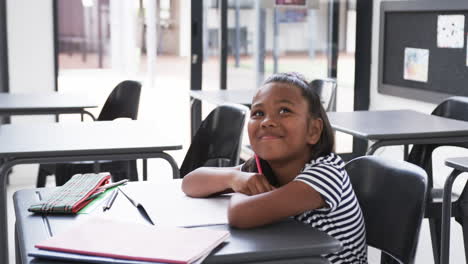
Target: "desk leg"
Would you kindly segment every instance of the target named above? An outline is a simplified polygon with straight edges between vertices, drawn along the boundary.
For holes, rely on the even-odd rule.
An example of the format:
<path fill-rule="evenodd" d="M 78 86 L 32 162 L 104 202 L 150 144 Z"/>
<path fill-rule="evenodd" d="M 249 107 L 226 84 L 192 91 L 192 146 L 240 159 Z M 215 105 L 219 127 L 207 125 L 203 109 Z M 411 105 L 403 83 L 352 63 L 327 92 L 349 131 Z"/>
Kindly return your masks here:
<path fill-rule="evenodd" d="M 366 153 L 366 155 L 373 155 L 377 149 L 386 146 L 390 146 L 395 145 L 395 142 L 393 141 L 388 141 L 382 140 L 380 141 L 375 141 L 369 148 Z M 402 143 L 398 144 L 401 145 L 401 144 Z"/>
<path fill-rule="evenodd" d="M 84 115 L 86 115 L 90 116 L 93 121 L 96 121 L 96 119 L 93 114 L 88 111 L 84 110 L 82 110 L 81 113 L 81 121 L 84 121 Z"/>
<path fill-rule="evenodd" d="M 441 240 L 441 246 L 440 263 L 449 263 L 449 258 L 450 237 L 451 203 L 451 196 L 453 183 L 458 175 L 462 172 L 454 169 L 445 181 L 443 193 L 442 216 Z"/>
<path fill-rule="evenodd" d="M 7 182 L 7 176 L 8 172 L 13 165 L 7 161 L 1 165 L 0 170 L 0 239 L 4 246 L 0 246 L 0 263 L 9 264 L 8 249 L 8 237 L 7 202 L 6 190 Z"/>
<path fill-rule="evenodd" d="M 143 181 L 147 181 L 147 159 L 143 159 Z"/>
<path fill-rule="evenodd" d="M 377 149 L 381 147 L 381 142 L 378 141 L 376 142 L 369 147 L 366 153 L 366 155 L 373 155 Z"/>
<path fill-rule="evenodd" d="M 173 179 L 177 179 L 180 178 L 180 174 L 178 166 L 176 162 L 173 157 L 168 154 L 164 152 L 161 152 L 154 156 L 154 158 L 160 158 L 164 159 L 170 163 L 173 173 Z"/>
<path fill-rule="evenodd" d="M 409 148 L 408 144 L 404 144 L 403 157 L 404 159 L 402 160 L 407 161 L 408 159 L 409 152 Z"/>

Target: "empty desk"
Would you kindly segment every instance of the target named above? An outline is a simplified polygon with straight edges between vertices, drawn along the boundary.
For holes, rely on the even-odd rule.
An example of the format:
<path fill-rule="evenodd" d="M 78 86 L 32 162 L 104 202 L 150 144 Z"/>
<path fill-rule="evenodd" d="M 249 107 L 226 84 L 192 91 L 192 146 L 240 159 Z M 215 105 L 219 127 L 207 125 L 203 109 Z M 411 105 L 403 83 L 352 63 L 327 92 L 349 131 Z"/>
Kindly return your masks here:
<path fill-rule="evenodd" d="M 86 110 L 88 108 L 96 108 L 98 105 L 95 100 L 89 98 L 85 95 L 75 94 L 65 94 L 54 92 L 50 92 L 48 93 L 36 93 L 24 94 L 4 93 L 0 93 L 0 115 L 6 116 L 17 115 L 43 115 L 52 114 L 56 115 L 61 114 L 79 114 L 83 115 L 86 114 L 95 119 L 93 115 Z"/>
<path fill-rule="evenodd" d="M 412 144 L 445 143 L 468 142 L 468 122 L 460 121 L 422 113 L 410 110 L 388 110 L 384 111 L 365 111 L 343 112 L 329 112 L 328 115 L 330 123 L 335 130 L 346 133 L 359 138 L 373 141 L 373 144 L 368 148 L 367 154 L 371 155 L 379 148 L 384 146 L 399 145 L 405 145 L 405 161 L 407 154 L 407 145 Z"/>

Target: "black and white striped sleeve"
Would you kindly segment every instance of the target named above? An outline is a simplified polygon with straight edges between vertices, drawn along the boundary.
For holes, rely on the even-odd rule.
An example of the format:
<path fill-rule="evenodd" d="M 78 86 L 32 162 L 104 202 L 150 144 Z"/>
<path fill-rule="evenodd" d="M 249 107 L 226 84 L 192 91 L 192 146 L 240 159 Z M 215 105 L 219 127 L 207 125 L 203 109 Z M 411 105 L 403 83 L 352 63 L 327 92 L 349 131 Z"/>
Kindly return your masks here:
<path fill-rule="evenodd" d="M 339 204 L 341 200 L 343 190 L 342 175 L 339 168 L 322 163 L 307 168 L 296 177 L 295 180 L 300 181 L 308 185 L 321 194 L 323 198 L 328 206 L 325 208 L 318 209 L 316 210 L 326 211 L 330 212 L 336 209 Z"/>

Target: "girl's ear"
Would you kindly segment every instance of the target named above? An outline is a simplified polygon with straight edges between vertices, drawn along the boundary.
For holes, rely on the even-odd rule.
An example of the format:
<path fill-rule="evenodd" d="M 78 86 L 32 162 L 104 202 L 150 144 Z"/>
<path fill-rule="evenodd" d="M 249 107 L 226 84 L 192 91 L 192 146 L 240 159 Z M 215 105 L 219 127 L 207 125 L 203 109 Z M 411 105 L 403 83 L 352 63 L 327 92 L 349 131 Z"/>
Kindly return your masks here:
<path fill-rule="evenodd" d="M 323 120 L 320 118 L 310 118 L 309 123 L 309 128 L 307 142 L 308 144 L 313 145 L 317 143 L 320 139 L 321 134 L 323 129 Z"/>

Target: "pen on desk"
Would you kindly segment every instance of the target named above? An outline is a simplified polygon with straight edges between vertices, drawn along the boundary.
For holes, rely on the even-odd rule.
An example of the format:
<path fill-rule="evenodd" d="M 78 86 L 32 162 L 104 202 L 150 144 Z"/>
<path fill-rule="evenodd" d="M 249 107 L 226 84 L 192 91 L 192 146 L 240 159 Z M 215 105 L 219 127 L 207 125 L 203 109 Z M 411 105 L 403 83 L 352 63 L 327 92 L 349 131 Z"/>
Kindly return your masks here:
<path fill-rule="evenodd" d="M 122 180 L 114 183 L 110 183 L 103 186 L 98 189 L 106 190 L 114 187 L 117 186 L 125 184 L 129 181 L 128 179 L 124 179 Z"/>
<path fill-rule="evenodd" d="M 253 155 L 255 156 L 256 165 L 257 167 L 258 173 L 263 174 L 262 167 L 261 169 L 261 164 L 258 156 L 256 155 L 258 154 Z"/>
<path fill-rule="evenodd" d="M 107 190 L 109 189 L 117 186 L 126 184 L 128 181 L 128 179 L 125 179 L 114 183 L 110 183 L 96 189 L 86 200 L 91 200 L 97 197 L 103 193 Z"/>
<path fill-rule="evenodd" d="M 109 210 L 112 206 L 112 205 L 115 200 L 118 193 L 118 190 L 114 190 L 111 194 L 111 195 L 108 200 L 107 200 L 105 205 L 103 207 L 103 211 Z"/>
<path fill-rule="evenodd" d="M 121 188 L 117 187 L 118 190 L 134 205 L 138 210 L 143 217 L 153 225 L 155 225 L 154 223 L 147 212 L 146 211 L 142 204 L 141 204 L 128 196 Z"/>

